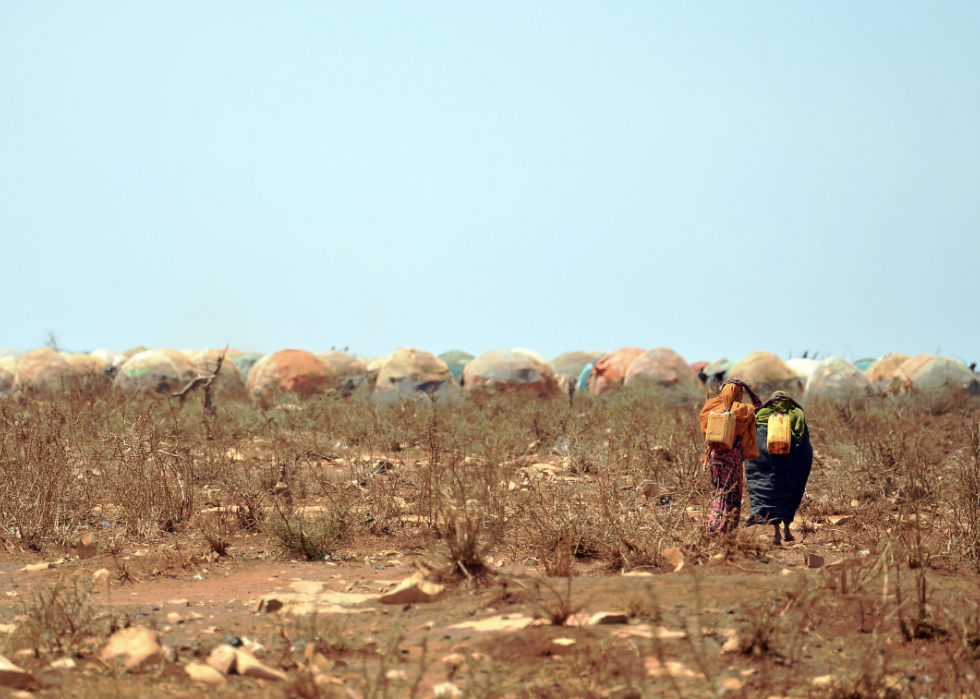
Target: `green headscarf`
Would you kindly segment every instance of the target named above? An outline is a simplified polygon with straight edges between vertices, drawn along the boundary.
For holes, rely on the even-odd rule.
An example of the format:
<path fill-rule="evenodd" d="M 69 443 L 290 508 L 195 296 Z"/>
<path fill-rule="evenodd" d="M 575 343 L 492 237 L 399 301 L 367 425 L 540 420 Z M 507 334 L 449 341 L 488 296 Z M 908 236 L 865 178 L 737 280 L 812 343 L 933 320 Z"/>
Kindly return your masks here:
<path fill-rule="evenodd" d="M 781 391 L 776 391 L 760 410 L 756 410 L 756 425 L 768 425 L 769 418 L 775 413 L 788 415 L 791 420 L 791 430 L 794 442 L 799 443 L 805 434 L 806 426 L 804 411 L 795 400 Z"/>

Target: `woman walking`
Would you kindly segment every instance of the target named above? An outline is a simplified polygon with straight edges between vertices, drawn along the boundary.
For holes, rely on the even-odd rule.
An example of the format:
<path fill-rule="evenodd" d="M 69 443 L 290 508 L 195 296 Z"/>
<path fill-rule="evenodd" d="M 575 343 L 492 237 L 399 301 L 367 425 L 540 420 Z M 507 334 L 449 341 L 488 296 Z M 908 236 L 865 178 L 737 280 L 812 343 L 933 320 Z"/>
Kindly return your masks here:
<path fill-rule="evenodd" d="M 751 503 L 751 514 L 747 525 L 770 523 L 775 529 L 773 542 L 776 546 L 781 543 L 779 524 L 783 524 L 783 538 L 788 542 L 794 541 L 789 528 L 800 505 L 811 470 L 813 455 L 805 414 L 801 406 L 788 394 L 776 391 L 755 415 L 759 455 L 745 464 L 746 480 L 748 485 Z M 783 449 L 784 453 L 776 453 L 768 448 L 770 419 L 774 416 L 787 416 L 790 423 L 790 442 L 788 450 Z"/>
<path fill-rule="evenodd" d="M 759 450 L 756 443 L 756 406 L 761 407 L 760 401 L 750 387 L 737 379 L 730 379 L 723 384 L 720 395 L 707 401 L 699 414 L 702 433 L 707 434 L 709 414 L 713 413 L 730 412 L 734 419 L 734 440 L 731 448 L 725 451 L 708 447 L 706 462 L 709 467 L 714 495 L 707 524 L 709 532 L 715 537 L 721 537 L 738 527 L 741 512 L 743 460 L 759 458 Z M 751 396 L 752 404 L 741 402 L 745 391 Z"/>

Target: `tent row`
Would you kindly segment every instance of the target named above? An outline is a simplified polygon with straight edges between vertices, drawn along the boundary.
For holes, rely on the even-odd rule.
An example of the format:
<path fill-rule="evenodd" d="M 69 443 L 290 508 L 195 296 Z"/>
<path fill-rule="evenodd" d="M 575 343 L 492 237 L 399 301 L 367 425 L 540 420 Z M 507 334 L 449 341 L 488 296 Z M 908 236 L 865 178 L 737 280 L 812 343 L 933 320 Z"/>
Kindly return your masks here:
<path fill-rule="evenodd" d="M 551 398 L 579 391 L 598 396 L 623 386 L 644 385 L 656 388 L 670 404 L 700 402 L 714 386 L 727 378 L 741 378 L 764 397 L 779 389 L 799 399 L 845 401 L 862 400 L 874 392 L 908 390 L 931 395 L 951 386 L 980 393 L 980 378 L 972 369 L 949 357 L 893 355 L 854 364 L 836 355 L 819 361 L 805 358 L 783 360 L 766 351 L 753 352 L 734 363 L 726 359 L 690 364 L 671 348 L 621 348 L 612 352 L 567 352 L 550 361 L 527 348 L 492 350 L 477 357 L 457 350 L 438 356 L 408 347 L 374 360 L 334 350 L 317 354 L 295 348 L 264 355 L 231 349 L 178 350 L 137 347 L 117 355 L 103 350 L 85 354 L 65 354 L 45 347 L 25 353 L 10 350 L 0 351 L 0 393 L 21 390 L 55 391 L 93 381 L 110 382 L 124 394 L 177 393 L 197 378 L 214 376 L 210 385 L 217 399 L 242 400 L 251 397 L 267 403 L 277 393 L 288 392 L 304 397 L 330 390 L 351 392 L 365 386 L 381 397 L 423 392 L 449 393 L 479 389 L 491 394 L 515 392 Z"/>

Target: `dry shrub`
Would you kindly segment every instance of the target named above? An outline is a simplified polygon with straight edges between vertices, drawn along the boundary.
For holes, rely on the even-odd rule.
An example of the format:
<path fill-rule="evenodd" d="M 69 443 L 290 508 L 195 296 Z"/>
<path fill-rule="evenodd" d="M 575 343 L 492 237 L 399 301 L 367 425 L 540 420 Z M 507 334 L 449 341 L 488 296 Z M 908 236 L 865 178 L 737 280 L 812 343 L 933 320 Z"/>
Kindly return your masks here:
<path fill-rule="evenodd" d="M 90 644 L 93 640 L 97 643 L 105 633 L 105 624 L 100 624 L 101 617 L 89 602 L 89 591 L 75 580 L 70 583 L 61 580 L 52 586 L 36 586 L 27 601 L 20 605 L 18 610 L 21 621 L 12 640 L 12 646 L 46 653 L 55 656 L 78 653 L 84 648 L 93 649 Z"/>
<path fill-rule="evenodd" d="M 283 554 L 302 558 L 309 561 L 323 560 L 336 552 L 348 535 L 347 511 L 333 505 L 324 506 L 322 510 L 309 514 L 297 511 L 291 507 L 276 503 L 267 523 L 268 531 Z"/>

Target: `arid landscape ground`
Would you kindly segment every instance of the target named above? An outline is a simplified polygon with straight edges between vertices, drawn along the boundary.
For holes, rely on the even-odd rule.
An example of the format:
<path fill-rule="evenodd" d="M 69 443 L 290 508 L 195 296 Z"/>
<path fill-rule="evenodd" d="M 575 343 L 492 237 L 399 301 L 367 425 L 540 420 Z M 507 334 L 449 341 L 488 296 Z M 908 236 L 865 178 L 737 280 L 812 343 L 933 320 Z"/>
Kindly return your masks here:
<path fill-rule="evenodd" d="M 791 543 L 773 546 L 769 527 L 744 528 L 717 542 L 705 535 L 705 514 L 710 498 L 696 407 L 664 409 L 653 392 L 627 391 L 557 400 L 472 394 L 452 404 L 422 396 L 381 406 L 365 397 L 322 396 L 266 410 L 230 402 L 205 411 L 198 398 L 139 400 L 83 388 L 60 398 L 0 397 L 0 534 L 4 544 L 0 682 L 8 696 L 107 697 L 203 696 L 221 692 L 251 697 L 889 697 L 980 697 L 980 462 L 977 403 L 963 394 L 926 405 L 914 396 L 882 396 L 863 409 L 807 405 L 816 459 Z"/>

